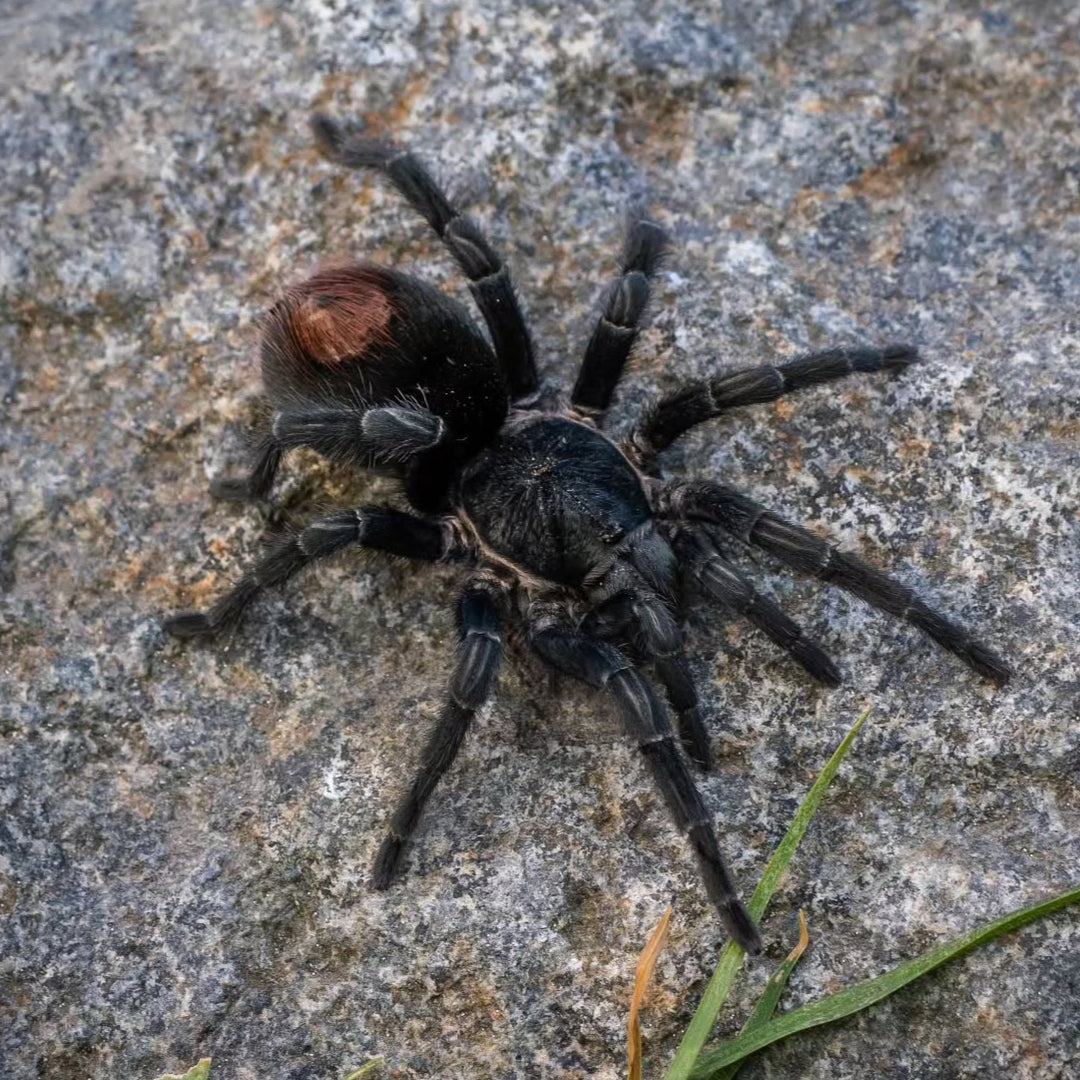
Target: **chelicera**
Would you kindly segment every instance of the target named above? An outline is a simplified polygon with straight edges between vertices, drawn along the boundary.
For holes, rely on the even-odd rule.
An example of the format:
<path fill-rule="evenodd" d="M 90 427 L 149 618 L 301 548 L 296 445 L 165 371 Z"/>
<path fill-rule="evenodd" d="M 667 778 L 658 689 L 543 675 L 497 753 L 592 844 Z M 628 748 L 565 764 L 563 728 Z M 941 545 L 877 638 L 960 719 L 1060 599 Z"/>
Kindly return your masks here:
<path fill-rule="evenodd" d="M 772 366 L 751 367 L 690 384 L 652 405 L 621 445 L 602 432 L 603 419 L 634 345 L 668 240 L 659 225 L 641 215 L 630 218 L 619 275 L 609 287 L 569 399 L 541 390 L 529 333 L 506 266 L 475 224 L 458 211 L 412 152 L 346 130 L 325 116 L 315 116 L 312 130 L 325 157 L 344 166 L 381 171 L 436 232 L 464 272 L 491 339 L 486 339 L 460 305 L 413 276 L 369 263 L 326 269 L 287 291 L 265 318 L 261 350 L 262 376 L 275 416 L 248 477 L 216 483 L 216 495 L 236 499 L 266 497 L 285 452 L 302 445 L 340 462 L 396 475 L 412 512 L 383 505 L 338 510 L 272 542 L 264 556 L 208 612 L 173 615 L 164 627 L 178 638 L 212 636 L 234 625 L 263 589 L 281 584 L 310 563 L 356 545 L 419 561 L 459 563 L 465 570 L 456 607 L 460 642 L 441 713 L 422 752 L 418 775 L 398 805 L 376 859 L 372 884 L 383 890 L 399 875 L 404 849 L 432 792 L 459 752 L 473 716 L 492 691 L 508 620 L 522 620 L 526 642 L 549 666 L 608 693 L 697 857 L 707 892 L 733 938 L 752 953 L 761 949 L 759 932 L 738 896 L 686 758 L 708 768 L 710 741 L 684 657 L 678 603 L 680 580 L 748 619 L 822 683 L 837 685 L 840 673 L 821 647 L 750 582 L 724 554 L 723 536 L 762 549 L 788 566 L 838 586 L 921 629 L 984 677 L 1001 684 L 1010 676 L 1003 660 L 900 583 L 722 482 L 660 482 L 652 473 L 655 457 L 689 428 L 729 410 L 858 373 L 902 370 L 917 359 L 910 346 L 828 349 Z M 647 667 L 663 688 L 676 724 L 644 673 Z"/>

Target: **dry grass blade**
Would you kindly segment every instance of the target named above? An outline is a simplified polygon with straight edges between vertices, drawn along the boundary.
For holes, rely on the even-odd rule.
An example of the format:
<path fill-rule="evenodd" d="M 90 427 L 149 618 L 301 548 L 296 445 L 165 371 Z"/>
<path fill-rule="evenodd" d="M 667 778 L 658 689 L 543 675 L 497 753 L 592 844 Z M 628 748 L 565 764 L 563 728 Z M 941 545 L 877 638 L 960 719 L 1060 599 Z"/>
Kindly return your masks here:
<path fill-rule="evenodd" d="M 642 1080 L 642 1044 L 640 1026 L 640 1011 L 657 961 L 666 943 L 670 930 L 672 908 L 669 907 L 653 932 L 638 961 L 628 1023 L 628 1072 L 629 1080 Z"/>
<path fill-rule="evenodd" d="M 800 909 L 798 912 L 798 916 L 800 927 L 800 936 L 796 945 L 786 959 L 785 963 L 789 963 L 793 965 L 801 958 L 809 944 L 808 926 L 804 910 Z"/>

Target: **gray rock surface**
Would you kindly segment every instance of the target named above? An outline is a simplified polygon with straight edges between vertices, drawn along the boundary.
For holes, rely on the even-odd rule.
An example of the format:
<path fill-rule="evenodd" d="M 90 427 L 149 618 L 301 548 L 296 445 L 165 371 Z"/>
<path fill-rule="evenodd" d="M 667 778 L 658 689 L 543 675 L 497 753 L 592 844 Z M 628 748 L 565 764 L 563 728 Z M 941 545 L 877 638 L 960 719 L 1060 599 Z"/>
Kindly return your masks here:
<path fill-rule="evenodd" d="M 765 925 L 771 958 L 787 951 L 801 905 L 814 937 L 788 998 L 806 1002 L 1080 879 L 1078 687 L 1080 440 L 1080 17 L 1068 5 L 983 3 L 594 4 L 304 1 L 288 4 L 9 1 L 0 16 L 0 914 L 0 1075 L 4 1080 L 151 1077 L 213 1054 L 216 1078 L 333 1080 L 380 1053 L 398 1078 L 622 1077 L 628 992 L 638 952 L 669 901 L 678 911 L 646 1020 L 647 1068 L 656 1076 L 696 1003 L 722 937 L 686 850 L 605 704 L 515 656 L 420 831 L 404 885 L 380 896 L 364 880 L 388 813 L 438 705 L 454 634 L 448 612 L 456 573 L 342 557 L 276 594 L 222 647 L 183 647 L 162 637 L 159 614 L 217 595 L 258 548 L 264 518 L 210 500 L 207 480 L 243 465 L 246 428 L 259 417 L 255 320 L 278 290 L 332 254 L 363 253 L 464 293 L 448 258 L 383 184 L 333 171 L 309 147 L 305 118 L 312 105 L 355 116 L 420 146 L 508 254 L 550 377 L 570 380 L 615 255 L 627 200 L 646 195 L 677 240 L 636 364 L 613 413 L 622 428 L 650 398 L 686 378 L 830 343 L 914 341 L 926 362 L 900 378 L 862 378 L 735 414 L 698 431 L 663 459 L 669 475 L 723 476 L 916 584 L 1014 659 L 1019 676 L 996 692 L 905 626 L 759 559 L 758 578 L 840 659 L 849 679 L 838 692 L 819 689 L 744 624 L 704 609 L 691 618 L 692 660 L 711 711 L 720 767 L 701 782 L 747 893 L 839 736 L 867 704 L 877 710 L 806 840 Z M 1080 1069 L 1080 912 L 1071 910 L 975 954 L 859 1017 L 773 1049 L 742 1074 L 749 1078 L 1074 1078 Z M 296 456 L 279 494 L 286 514 L 388 497 L 387 485 Z M 770 967 L 759 961 L 721 1021 L 733 1031 Z"/>

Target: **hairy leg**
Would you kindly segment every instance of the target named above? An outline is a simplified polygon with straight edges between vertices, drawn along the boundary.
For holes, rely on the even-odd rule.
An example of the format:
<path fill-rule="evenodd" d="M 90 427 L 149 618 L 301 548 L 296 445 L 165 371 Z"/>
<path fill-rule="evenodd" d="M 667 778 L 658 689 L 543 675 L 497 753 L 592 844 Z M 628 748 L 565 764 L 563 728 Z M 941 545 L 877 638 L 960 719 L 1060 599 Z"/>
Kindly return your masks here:
<path fill-rule="evenodd" d="M 368 467 L 375 464 L 404 463 L 417 454 L 440 445 L 449 437 L 446 426 L 439 416 L 418 407 L 383 406 L 366 409 L 311 409 L 279 412 L 274 419 L 271 432 L 259 447 L 257 459 L 250 474 L 242 478 L 220 478 L 211 483 L 211 491 L 217 497 L 233 501 L 263 498 L 268 494 L 283 456 L 290 449 L 306 447 L 336 461 Z"/>
<path fill-rule="evenodd" d="M 177 638 L 213 637 L 237 624 L 248 607 L 264 589 L 282 584 L 313 561 L 330 556 L 349 546 L 354 545 L 420 560 L 435 561 L 452 557 L 458 550 L 455 536 L 445 524 L 426 520 L 398 510 L 380 507 L 364 507 L 337 511 L 313 522 L 301 531 L 274 540 L 262 558 L 244 574 L 234 588 L 217 600 L 207 612 L 184 612 L 165 618 L 162 628 Z"/>
<path fill-rule="evenodd" d="M 604 600 L 586 614 L 577 628 L 584 634 L 612 643 L 627 642 L 642 658 L 651 661 L 657 677 L 663 685 L 675 715 L 681 743 L 688 757 L 703 769 L 711 765 L 710 739 L 701 713 L 699 698 L 683 654 L 682 636 L 674 616 L 664 600 L 648 592 L 626 588 Z"/>
<path fill-rule="evenodd" d="M 429 797 L 456 757 L 475 713 L 488 697 L 501 659 L 501 621 L 497 605 L 503 589 L 487 576 L 476 575 L 465 584 L 458 599 L 457 614 L 460 642 L 446 702 L 422 752 L 419 772 L 394 811 L 389 829 L 375 860 L 372 882 L 376 889 L 387 889 L 398 874 L 406 846 L 419 821 Z"/>
<path fill-rule="evenodd" d="M 571 397 L 572 406 L 582 411 L 599 415 L 607 409 L 637 337 L 650 294 L 650 281 L 660 266 L 667 249 L 667 236 L 658 224 L 637 216 L 630 221 L 622 257 L 621 274 L 608 289 L 603 312 L 592 333 Z"/>
<path fill-rule="evenodd" d="M 832 349 L 809 354 L 777 366 L 766 365 L 744 369 L 688 385 L 663 398 L 650 409 L 631 436 L 631 446 L 635 452 L 647 459 L 664 449 L 689 429 L 732 408 L 749 404 L 773 401 L 790 392 L 821 383 L 835 381 L 853 373 L 905 368 L 917 360 L 916 350 L 907 346 L 892 346 L 882 349 Z"/>
<path fill-rule="evenodd" d="M 267 436 L 259 445 L 256 452 L 256 459 L 248 475 L 243 477 L 218 477 L 211 482 L 210 489 L 212 495 L 223 500 L 236 502 L 264 499 L 269 494 L 283 457 L 283 449 L 272 436 Z"/>
<path fill-rule="evenodd" d="M 350 133 L 328 117 L 316 113 L 311 119 L 312 129 L 320 149 L 326 158 L 351 168 L 368 168 L 382 172 L 439 236 L 469 280 L 470 288 L 491 334 L 496 354 L 504 369 L 513 400 L 525 398 L 537 391 L 538 383 L 531 339 L 505 263 L 486 239 L 477 225 L 458 211 L 414 154 L 392 144 Z"/>
<path fill-rule="evenodd" d="M 1007 663 L 964 628 L 928 606 L 913 590 L 852 555 L 840 552 L 834 544 L 768 510 L 730 486 L 708 482 L 678 482 L 662 490 L 659 497 L 659 513 L 681 520 L 697 520 L 715 523 L 741 539 L 766 551 L 788 565 L 851 592 L 871 605 L 895 615 L 919 628 L 981 675 L 1002 686 L 1012 675 Z"/>
<path fill-rule="evenodd" d="M 721 855 L 713 824 L 686 764 L 681 757 L 663 709 L 658 698 L 627 658 L 616 647 L 572 628 L 559 604 L 536 602 L 529 613 L 530 644 L 552 667 L 610 693 L 617 703 L 627 733 L 636 741 L 677 825 L 685 831 L 696 854 L 708 894 L 734 940 L 750 953 L 760 953 L 762 943 L 756 926 L 736 894 L 734 883 Z"/>
<path fill-rule="evenodd" d="M 746 619 L 784 649 L 817 680 L 829 686 L 838 686 L 842 680 L 840 673 L 833 662 L 817 643 L 806 637 L 801 627 L 791 619 L 773 602 L 759 593 L 751 583 L 723 557 L 709 538 L 700 530 L 682 529 L 675 540 L 675 549 L 695 582 L 706 596 L 723 604 Z"/>

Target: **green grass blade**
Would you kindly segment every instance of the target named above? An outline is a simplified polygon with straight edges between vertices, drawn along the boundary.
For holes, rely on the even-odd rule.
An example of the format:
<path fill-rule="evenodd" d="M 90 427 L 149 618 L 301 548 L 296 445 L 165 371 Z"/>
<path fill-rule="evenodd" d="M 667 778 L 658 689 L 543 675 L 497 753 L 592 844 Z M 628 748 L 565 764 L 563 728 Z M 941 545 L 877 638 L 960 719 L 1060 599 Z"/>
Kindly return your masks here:
<path fill-rule="evenodd" d="M 807 829 L 827 789 L 871 710 L 867 710 L 856 722 L 835 751 L 819 777 L 804 799 L 789 829 L 771 859 L 761 880 L 748 905 L 754 919 L 760 921 L 779 882 Z M 719 962 L 663 1080 L 687 1080 L 707 1040 L 742 962 L 743 950 L 733 942 L 729 942 L 722 951 Z"/>
<path fill-rule="evenodd" d="M 877 977 L 857 984 L 836 994 L 793 1010 L 753 1030 L 729 1040 L 704 1056 L 690 1074 L 696 1080 L 715 1076 L 722 1067 L 742 1059 L 768 1045 L 795 1033 L 849 1016 L 879 1001 L 928 972 L 999 936 L 1080 900 L 1080 886 L 1054 897 L 1010 913 L 993 922 L 937 947 Z"/>
<path fill-rule="evenodd" d="M 368 1076 L 386 1063 L 382 1057 L 378 1057 L 370 1060 L 358 1069 L 345 1078 L 345 1080 L 361 1080 L 362 1077 Z"/>
<path fill-rule="evenodd" d="M 183 1074 L 169 1074 L 158 1077 L 157 1080 L 208 1080 L 211 1064 L 211 1058 L 203 1058 L 194 1066 L 189 1070 Z"/>
<path fill-rule="evenodd" d="M 810 942 L 804 912 L 799 910 L 800 938 L 796 946 L 780 965 L 770 978 L 750 1017 L 742 1029 L 742 1034 L 761 1026 L 770 1020 L 793 970 Z M 713 1080 L 733 1080 L 747 1059 L 743 1058 L 723 1067 L 715 1074 Z"/>

